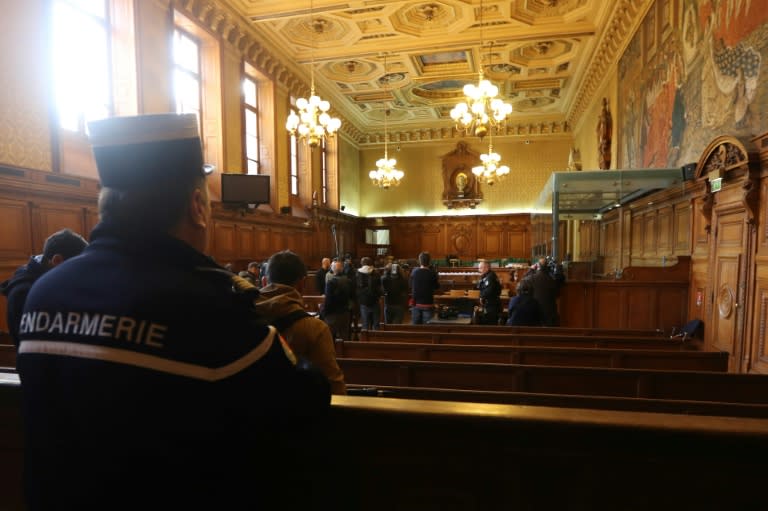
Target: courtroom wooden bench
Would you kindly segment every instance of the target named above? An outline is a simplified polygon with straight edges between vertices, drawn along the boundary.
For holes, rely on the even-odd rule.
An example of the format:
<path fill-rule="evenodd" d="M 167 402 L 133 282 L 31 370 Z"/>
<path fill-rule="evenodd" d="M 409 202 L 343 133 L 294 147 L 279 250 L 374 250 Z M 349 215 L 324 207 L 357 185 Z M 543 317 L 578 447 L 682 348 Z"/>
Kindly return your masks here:
<path fill-rule="evenodd" d="M 590 367 L 638 368 L 674 370 L 728 371 L 729 358 L 728 352 L 688 350 L 683 351 L 663 350 L 616 349 L 481 345 L 461 345 L 383 342 L 351 342 L 336 340 L 335 345 L 336 357 L 368 359 L 411 360 L 494 363 L 506 363 L 526 365 L 548 365 Z"/>
<path fill-rule="evenodd" d="M 610 336 L 548 335 L 535 335 L 504 333 L 466 333 L 415 331 L 400 331 L 362 330 L 360 334 L 360 342 L 382 342 L 452 344 L 492 345 L 513 346 L 535 346 L 628 349 L 696 350 L 700 349 L 701 344 L 695 341 L 657 337 L 623 337 L 616 335 Z"/>
<path fill-rule="evenodd" d="M 305 467 L 331 486 L 343 481 L 344 491 L 333 492 L 334 509 L 380 511 L 396 509 L 455 510 L 515 509 L 528 510 L 675 510 L 763 509 L 766 501 L 761 489 L 768 469 L 768 419 L 705 416 L 472 403 L 334 396 L 326 428 L 316 430 L 312 444 L 328 452 L 322 463 L 311 463 Z M 0 417 L 4 417 L 0 453 L 2 509 L 12 511 L 22 510 L 21 483 L 23 443 L 18 385 L 0 384 Z"/>
<path fill-rule="evenodd" d="M 612 336 L 617 335 L 624 337 L 666 337 L 663 332 L 652 329 L 627 329 L 556 327 L 489 325 L 438 324 L 391 324 L 381 323 L 378 330 L 387 331 L 442 332 L 469 333 L 496 333 L 542 335 Z"/>
<path fill-rule="evenodd" d="M 534 393 L 526 392 L 470 390 L 420 387 L 372 386 L 347 384 L 348 395 L 410 399 L 505 404 L 627 411 L 634 411 L 696 415 L 768 418 L 768 404 L 740 403 L 623 397 Z"/>
<path fill-rule="evenodd" d="M 768 375 L 740 374 L 694 371 L 672 371 L 645 369 L 626 369 L 502 364 L 337 358 L 347 383 L 358 385 L 441 388 L 492 391 L 506 391 L 555 394 L 634 397 L 641 398 L 768 404 Z"/>

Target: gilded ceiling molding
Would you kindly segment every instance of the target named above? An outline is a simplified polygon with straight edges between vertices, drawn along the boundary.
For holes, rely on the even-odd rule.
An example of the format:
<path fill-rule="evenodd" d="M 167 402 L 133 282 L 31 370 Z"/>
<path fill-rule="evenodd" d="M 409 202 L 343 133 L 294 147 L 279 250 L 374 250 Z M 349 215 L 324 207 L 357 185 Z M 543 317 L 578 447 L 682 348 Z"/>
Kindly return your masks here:
<path fill-rule="evenodd" d="M 601 36 L 598 47 L 594 53 L 587 72 L 580 87 L 578 87 L 578 93 L 571 109 L 567 116 L 569 124 L 575 126 L 603 83 L 606 71 L 617 63 L 644 16 L 655 0 L 619 0 L 616 4 L 604 31 Z"/>
<path fill-rule="evenodd" d="M 447 140 L 464 138 L 465 137 L 452 126 L 450 127 L 417 128 L 410 130 L 390 131 L 388 143 Z M 571 129 L 568 121 L 548 121 L 539 123 L 528 123 L 508 124 L 498 136 L 503 137 L 521 137 L 543 135 L 553 135 L 569 133 Z M 384 144 L 384 136 L 383 132 L 361 132 L 356 142 L 360 145 Z"/>

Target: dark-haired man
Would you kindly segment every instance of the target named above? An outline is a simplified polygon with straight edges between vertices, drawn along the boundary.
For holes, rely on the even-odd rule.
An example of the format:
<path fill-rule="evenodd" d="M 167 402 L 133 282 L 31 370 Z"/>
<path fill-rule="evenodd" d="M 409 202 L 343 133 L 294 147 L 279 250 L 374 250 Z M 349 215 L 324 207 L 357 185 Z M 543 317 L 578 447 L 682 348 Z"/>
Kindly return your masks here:
<path fill-rule="evenodd" d="M 307 273 L 305 265 L 299 256 L 291 251 L 285 250 L 273 254 L 267 262 L 266 277 L 267 285 L 259 290 L 260 294 L 255 303 L 257 312 L 278 329 L 298 357 L 305 359 L 321 371 L 328 378 L 333 394 L 346 394 L 346 387 L 343 374 L 336 360 L 333 336 L 327 324 L 320 319 L 312 316 L 305 311 L 302 296 Z"/>
<path fill-rule="evenodd" d="M 437 273 L 430 267 L 431 257 L 428 252 L 421 252 L 418 257 L 419 267 L 411 271 L 410 278 L 410 282 L 413 304 L 411 310 L 412 320 L 412 324 L 424 324 L 429 323 L 433 316 L 434 308 L 434 292 L 439 289 L 440 285 Z"/>
<path fill-rule="evenodd" d="M 100 220 L 84 253 L 39 279 L 30 291 L 20 325 L 19 369 L 24 407 L 27 509 L 232 509 L 240 507 L 306 508 L 312 501 L 312 483 L 303 484 L 305 493 L 290 491 L 284 469 L 291 467 L 291 478 L 303 479 L 299 456 L 304 456 L 306 445 L 295 446 L 295 438 L 307 436 L 315 418 L 327 411 L 330 399 L 329 383 L 319 372 L 302 369 L 274 327 L 263 325 L 255 311 L 252 295 L 233 290 L 234 276 L 204 254 L 212 219 L 206 176 L 213 170 L 203 164 L 197 116 L 193 114 L 161 114 L 106 119 L 89 123 L 89 133 L 102 186 L 99 201 Z"/>
<path fill-rule="evenodd" d="M 0 284 L 0 290 L 7 298 L 7 319 L 8 329 L 15 346 L 18 348 L 19 342 L 18 332 L 19 324 L 26 299 L 32 286 L 43 274 L 67 260 L 80 254 L 89 243 L 79 234 L 69 229 L 62 229 L 48 237 L 45 241 L 42 254 L 31 257 L 27 264 L 17 269 L 12 277 Z"/>

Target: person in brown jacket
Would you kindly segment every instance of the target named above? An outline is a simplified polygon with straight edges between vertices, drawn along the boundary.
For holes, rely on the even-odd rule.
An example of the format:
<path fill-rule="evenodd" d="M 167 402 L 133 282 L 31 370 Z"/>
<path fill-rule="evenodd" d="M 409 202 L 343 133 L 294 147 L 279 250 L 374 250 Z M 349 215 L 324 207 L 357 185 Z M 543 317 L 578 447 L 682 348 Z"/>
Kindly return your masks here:
<path fill-rule="evenodd" d="M 288 250 L 272 254 L 267 264 L 265 286 L 260 289 L 260 295 L 255 301 L 256 311 L 278 329 L 297 357 L 305 359 L 328 377 L 333 394 L 346 394 L 346 386 L 343 373 L 337 363 L 332 334 L 327 324 L 319 318 L 311 316 L 304 310 L 302 294 L 307 273 L 306 268 L 299 256 Z"/>

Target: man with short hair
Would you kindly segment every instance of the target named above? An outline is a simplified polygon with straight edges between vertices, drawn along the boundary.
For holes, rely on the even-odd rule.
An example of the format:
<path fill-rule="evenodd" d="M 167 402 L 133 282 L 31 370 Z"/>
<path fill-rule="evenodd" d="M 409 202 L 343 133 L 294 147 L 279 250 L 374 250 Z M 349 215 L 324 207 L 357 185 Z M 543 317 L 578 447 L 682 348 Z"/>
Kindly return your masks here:
<path fill-rule="evenodd" d="M 330 404 L 330 388 L 324 375 L 297 365 L 295 356 L 273 327 L 263 325 L 254 308 L 252 295 L 234 291 L 234 276 L 204 254 L 212 221 L 207 178 L 212 169 L 204 165 L 197 117 L 193 114 L 160 114 L 105 119 L 88 123 L 89 132 L 102 188 L 99 199 L 100 220 L 84 253 L 40 278 L 30 291 L 21 321 L 18 366 L 21 383 L 25 431 L 25 478 L 27 509 L 232 509 L 239 507 L 305 508 L 315 504 L 314 491 L 326 491 L 302 472 L 301 460 L 310 446 L 295 441 L 313 434 Z M 288 467 L 304 493 L 296 492 L 284 474 Z"/>
<path fill-rule="evenodd" d="M 381 315 L 380 298 L 382 294 L 380 278 L 376 270 L 373 266 L 373 260 L 369 257 L 363 257 L 361 260 L 361 266 L 357 271 L 355 276 L 356 284 L 356 295 L 359 306 L 360 316 L 362 323 L 362 329 L 369 330 L 378 330 Z"/>
<path fill-rule="evenodd" d="M 412 324 L 424 324 L 429 323 L 433 316 L 434 308 L 434 292 L 440 288 L 438 274 L 430 267 L 431 257 L 428 252 L 421 252 L 418 257 L 419 267 L 412 270 L 410 277 L 410 282 L 413 304 L 411 310 L 412 320 Z"/>
<path fill-rule="evenodd" d="M 326 283 L 323 307 L 323 319 L 328 325 L 332 332 L 334 339 L 342 339 L 346 341 L 351 340 L 350 307 L 352 296 L 352 284 L 349 280 L 343 273 L 343 263 L 339 261 L 333 261 L 331 265 L 331 270 L 334 276 Z"/>
<path fill-rule="evenodd" d="M 325 290 L 326 275 L 330 270 L 331 263 L 331 259 L 327 257 L 323 257 L 321 261 L 321 267 L 317 271 L 315 275 L 315 280 L 316 292 L 319 294 L 323 294 Z"/>
<path fill-rule="evenodd" d="M 333 336 L 327 324 L 318 318 L 312 316 L 305 311 L 302 296 L 307 273 L 305 265 L 299 256 L 289 250 L 274 253 L 268 260 L 266 274 L 267 285 L 259 290 L 260 294 L 255 303 L 256 311 L 278 329 L 298 357 L 305 359 L 320 370 L 328 378 L 333 394 L 346 394 L 346 387 L 343 374 L 336 360 Z"/>
<path fill-rule="evenodd" d="M 501 286 L 497 275 L 490 268 L 490 263 L 485 260 L 481 260 L 478 264 L 478 270 L 480 277 L 477 286 L 480 292 L 480 312 L 478 320 L 480 324 L 485 324 L 494 325 L 498 324 L 499 314 L 501 310 L 501 304 L 500 300 Z"/>
<path fill-rule="evenodd" d="M 0 284 L 0 290 L 7 298 L 7 322 L 10 335 L 17 350 L 19 345 L 18 331 L 24 305 L 32 285 L 45 273 L 67 260 L 80 254 L 89 243 L 79 234 L 69 229 L 62 229 L 48 237 L 45 241 L 42 254 L 31 257 L 27 264 L 18 268 L 12 277 Z"/>

